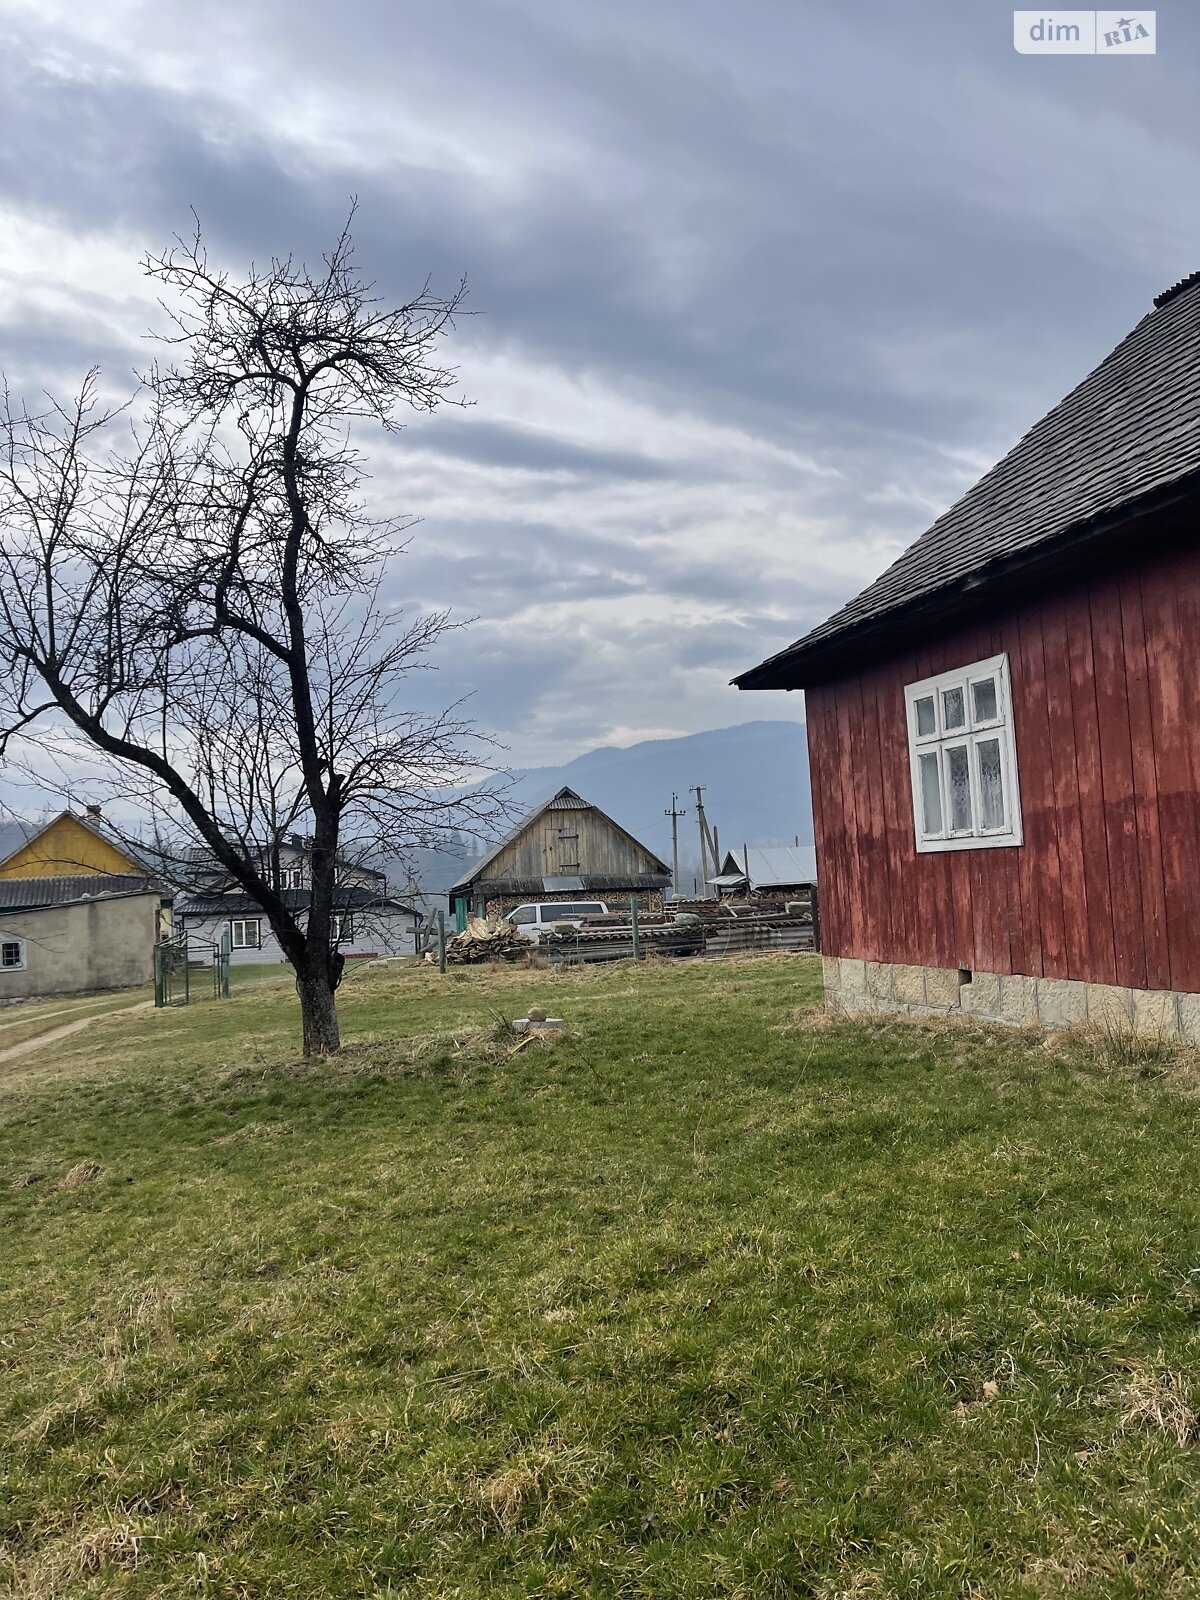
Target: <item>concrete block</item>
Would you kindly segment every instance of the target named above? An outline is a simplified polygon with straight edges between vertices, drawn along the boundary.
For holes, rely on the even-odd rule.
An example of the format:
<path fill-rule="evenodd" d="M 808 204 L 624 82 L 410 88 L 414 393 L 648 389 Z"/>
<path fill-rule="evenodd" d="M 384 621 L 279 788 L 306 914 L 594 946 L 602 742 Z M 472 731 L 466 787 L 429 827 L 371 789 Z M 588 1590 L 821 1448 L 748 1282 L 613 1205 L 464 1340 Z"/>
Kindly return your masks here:
<path fill-rule="evenodd" d="M 1179 992 L 1176 996 L 1178 1021 L 1180 1032 L 1184 1038 L 1195 1044 L 1200 1044 L 1200 994 Z"/>
<path fill-rule="evenodd" d="M 1001 1020 L 1011 1025 L 1024 1026 L 1038 1023 L 1038 980 L 1022 975 L 1001 975 L 1000 1014 Z"/>
<path fill-rule="evenodd" d="M 1144 1037 L 1163 1040 L 1172 1040 L 1178 1038 L 1180 1032 L 1174 992 L 1166 991 L 1149 991 L 1133 990 L 1132 994 L 1133 1004 L 1133 1032 Z"/>
<path fill-rule="evenodd" d="M 893 969 L 894 994 L 897 1001 L 907 1005 L 924 1005 L 926 1001 L 925 979 L 926 971 L 925 967 L 896 964 Z"/>
<path fill-rule="evenodd" d="M 867 993 L 865 960 L 852 958 L 841 958 L 840 969 L 839 991 L 843 999 L 854 997 L 864 997 Z"/>
<path fill-rule="evenodd" d="M 1038 1016 L 1042 1026 L 1053 1029 L 1075 1027 L 1087 1022 L 1087 986 L 1082 981 L 1043 978 L 1036 980 Z"/>
<path fill-rule="evenodd" d="M 893 998 L 893 968 L 890 963 L 868 962 L 866 966 L 866 984 L 868 994 L 877 999 L 889 1000 Z"/>
<path fill-rule="evenodd" d="M 1100 984 L 1087 984 L 1088 1021 L 1103 1030 L 1128 1031 L 1132 1028 L 1133 1015 L 1132 991 L 1126 987 Z"/>
<path fill-rule="evenodd" d="M 931 968 L 925 969 L 926 1002 L 932 1007 L 944 1010 L 959 1009 L 961 1001 L 961 987 L 958 969 Z"/>
<path fill-rule="evenodd" d="M 824 987 L 827 995 L 837 993 L 840 986 L 840 962 L 837 957 L 827 956 L 822 956 L 822 970 Z"/>
<path fill-rule="evenodd" d="M 839 1010 L 848 1016 L 860 1016 L 873 1013 L 876 1007 L 877 1003 L 873 998 L 865 994 L 847 994 L 844 989 L 838 996 L 837 1005 Z"/>
<path fill-rule="evenodd" d="M 985 972 L 974 972 L 970 983 L 963 986 L 960 992 L 960 1003 L 964 1011 L 980 1018 L 995 1020 L 1000 1019 L 1001 995 L 1001 984 L 999 975 Z"/>

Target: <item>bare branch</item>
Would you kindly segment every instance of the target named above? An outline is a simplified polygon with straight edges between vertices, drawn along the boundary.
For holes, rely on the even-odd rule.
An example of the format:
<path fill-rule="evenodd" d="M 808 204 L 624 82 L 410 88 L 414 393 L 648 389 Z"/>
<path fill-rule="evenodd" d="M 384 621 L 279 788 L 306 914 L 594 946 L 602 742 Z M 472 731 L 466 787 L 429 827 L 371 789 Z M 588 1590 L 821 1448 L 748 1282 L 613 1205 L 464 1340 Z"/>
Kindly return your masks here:
<path fill-rule="evenodd" d="M 162 869 L 184 882 L 201 860 L 260 904 L 298 977 L 307 1050 L 337 1046 L 333 998 L 343 963 L 332 936 L 337 874 L 348 850 L 401 856 L 463 826 L 487 828 L 503 808 L 502 785 L 467 781 L 484 766 L 480 739 L 457 705 L 432 716 L 403 710 L 405 681 L 456 624 L 446 613 L 402 618 L 382 603 L 388 547 L 409 520 L 371 517 L 362 501 L 363 462 L 354 439 L 363 422 L 394 431 L 408 411 L 461 403 L 440 348 L 463 310 L 464 281 L 442 297 L 426 282 L 408 303 L 389 308 L 356 269 L 350 227 L 354 212 L 317 269 L 283 258 L 236 280 L 209 260 L 199 229 L 143 263 L 169 318 L 162 362 L 151 362 L 132 401 L 114 409 L 101 403 L 99 373 L 88 372 L 76 398 L 30 410 L 3 388 L 0 411 L 0 753 L 48 781 L 50 768 L 77 772 L 82 755 L 103 769 L 128 813 L 141 813 Z M 296 832 L 310 840 L 312 893 L 302 913 L 280 890 L 279 840 Z"/>

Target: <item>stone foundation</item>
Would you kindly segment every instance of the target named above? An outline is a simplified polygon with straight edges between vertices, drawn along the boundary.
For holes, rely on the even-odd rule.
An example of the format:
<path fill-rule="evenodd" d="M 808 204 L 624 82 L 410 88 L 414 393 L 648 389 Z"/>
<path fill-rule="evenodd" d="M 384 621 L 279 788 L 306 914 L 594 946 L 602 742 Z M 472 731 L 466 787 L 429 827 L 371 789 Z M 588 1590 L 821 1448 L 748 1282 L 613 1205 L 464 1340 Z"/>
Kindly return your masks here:
<path fill-rule="evenodd" d="M 822 958 L 827 1006 L 853 1014 L 963 1015 L 1008 1025 L 1062 1028 L 1089 1024 L 1107 1030 L 1125 1031 L 1160 1039 L 1184 1039 L 1200 1045 L 1200 995 L 1171 991 L 1149 991 L 1078 981 L 895 964 L 826 956 Z"/>

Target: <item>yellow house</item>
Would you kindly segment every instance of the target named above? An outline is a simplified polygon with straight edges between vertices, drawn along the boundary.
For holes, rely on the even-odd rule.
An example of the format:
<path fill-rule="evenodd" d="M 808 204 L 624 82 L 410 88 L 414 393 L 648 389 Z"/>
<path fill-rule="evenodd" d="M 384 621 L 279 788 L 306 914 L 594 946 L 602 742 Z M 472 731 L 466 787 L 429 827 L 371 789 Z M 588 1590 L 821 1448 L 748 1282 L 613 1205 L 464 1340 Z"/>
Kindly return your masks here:
<path fill-rule="evenodd" d="M 131 875 L 146 876 L 147 868 L 104 828 L 97 808 L 89 808 L 89 814 L 81 816 L 67 810 L 58 815 L 0 863 L 0 879 L 20 879 L 101 875 Z"/>

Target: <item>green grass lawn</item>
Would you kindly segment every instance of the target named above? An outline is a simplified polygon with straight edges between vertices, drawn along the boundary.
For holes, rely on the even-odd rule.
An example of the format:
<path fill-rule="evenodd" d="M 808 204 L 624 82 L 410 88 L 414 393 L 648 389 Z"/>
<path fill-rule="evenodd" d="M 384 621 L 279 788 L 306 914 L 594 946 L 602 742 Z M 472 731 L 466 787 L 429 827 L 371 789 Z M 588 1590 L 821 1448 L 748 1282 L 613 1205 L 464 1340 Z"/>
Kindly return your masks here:
<path fill-rule="evenodd" d="M 308 1068 L 295 1059 L 295 1000 L 285 975 L 224 1002 L 120 1017 L 0 1067 L 0 1594 L 51 1596 L 760 1597 L 1197 1596 L 1200 1588 L 1200 1196 L 1193 1069 L 1165 1053 L 952 1027 L 823 1022 L 815 961 L 780 958 L 570 971 L 355 969 L 343 988 L 344 1055 Z M 566 1037 L 513 1053 L 498 1024 L 540 1001 L 570 1024 Z"/>

